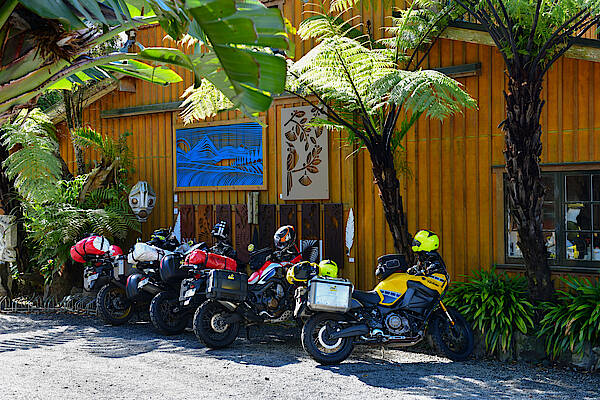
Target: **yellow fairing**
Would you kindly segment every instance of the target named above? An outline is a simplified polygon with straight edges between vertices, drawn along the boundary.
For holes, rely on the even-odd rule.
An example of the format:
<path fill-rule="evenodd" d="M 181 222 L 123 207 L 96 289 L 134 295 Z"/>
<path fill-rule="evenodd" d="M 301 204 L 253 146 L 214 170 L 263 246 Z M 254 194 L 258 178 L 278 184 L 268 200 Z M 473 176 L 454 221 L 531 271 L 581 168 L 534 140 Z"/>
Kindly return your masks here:
<path fill-rule="evenodd" d="M 445 276 L 442 274 L 436 273 L 430 276 L 417 276 L 404 273 L 395 273 L 379 283 L 374 290 L 379 294 L 381 305 L 390 306 L 400 299 L 407 289 L 407 282 L 410 281 L 419 282 L 428 288 L 436 291 L 441 294 L 444 290 L 448 283 Z"/>

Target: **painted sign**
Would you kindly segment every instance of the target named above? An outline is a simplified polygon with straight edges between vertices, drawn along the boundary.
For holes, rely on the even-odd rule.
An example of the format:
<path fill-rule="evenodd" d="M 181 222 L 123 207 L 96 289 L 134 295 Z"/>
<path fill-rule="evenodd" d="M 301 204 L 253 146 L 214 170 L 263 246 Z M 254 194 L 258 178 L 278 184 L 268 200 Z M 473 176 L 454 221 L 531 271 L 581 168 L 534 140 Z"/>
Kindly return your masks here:
<path fill-rule="evenodd" d="M 328 152 L 328 135 L 325 129 L 308 125 L 316 117 L 323 118 L 316 109 L 311 106 L 301 106 L 303 107 L 281 108 L 282 192 L 282 198 L 286 200 L 323 199 L 329 199 Z"/>
<path fill-rule="evenodd" d="M 176 187 L 182 189 L 190 188 L 196 190 L 241 189 L 262 188 L 264 184 L 263 135 L 263 128 L 260 124 L 253 122 L 222 125 L 186 127 L 175 129 L 175 155 Z"/>

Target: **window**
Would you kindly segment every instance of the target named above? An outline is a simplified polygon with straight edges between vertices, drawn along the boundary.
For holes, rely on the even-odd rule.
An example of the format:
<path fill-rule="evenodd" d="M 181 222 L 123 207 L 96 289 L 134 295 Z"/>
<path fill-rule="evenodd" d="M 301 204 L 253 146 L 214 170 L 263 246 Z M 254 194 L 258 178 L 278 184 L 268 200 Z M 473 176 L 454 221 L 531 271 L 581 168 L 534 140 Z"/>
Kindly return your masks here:
<path fill-rule="evenodd" d="M 584 172 L 550 172 L 542 174 L 543 183 L 546 188 L 542 214 L 542 224 L 549 254 L 550 263 L 554 265 L 585 265 L 596 266 L 600 265 L 600 171 Z M 518 236 L 515 224 L 508 211 L 508 196 L 505 200 L 506 236 L 506 256 L 508 262 L 521 263 L 522 254 L 517 244 Z"/>

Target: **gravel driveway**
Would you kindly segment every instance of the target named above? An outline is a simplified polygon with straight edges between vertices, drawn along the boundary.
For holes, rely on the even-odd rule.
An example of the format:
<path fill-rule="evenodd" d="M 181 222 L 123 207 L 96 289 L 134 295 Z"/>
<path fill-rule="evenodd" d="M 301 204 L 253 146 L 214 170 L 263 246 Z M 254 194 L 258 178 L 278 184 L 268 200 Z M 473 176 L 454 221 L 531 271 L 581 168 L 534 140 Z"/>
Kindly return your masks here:
<path fill-rule="evenodd" d="M 557 369 L 546 369 L 520 364 L 507 364 L 482 361 L 455 363 L 440 357 L 397 350 L 386 350 L 382 359 L 380 349 L 356 350 L 351 359 L 337 367 L 320 367 L 304 354 L 297 336 L 276 334 L 277 329 L 268 329 L 263 336 L 252 335 L 249 340 L 239 338 L 230 349 L 211 351 L 202 347 L 191 332 L 168 338 L 157 336 L 149 323 L 139 323 L 118 327 L 104 326 L 93 318 L 59 315 L 32 315 L 0 314 L 0 399 L 129 399 L 287 399 L 421 399 L 600 399 L 600 375 L 579 373 Z"/>

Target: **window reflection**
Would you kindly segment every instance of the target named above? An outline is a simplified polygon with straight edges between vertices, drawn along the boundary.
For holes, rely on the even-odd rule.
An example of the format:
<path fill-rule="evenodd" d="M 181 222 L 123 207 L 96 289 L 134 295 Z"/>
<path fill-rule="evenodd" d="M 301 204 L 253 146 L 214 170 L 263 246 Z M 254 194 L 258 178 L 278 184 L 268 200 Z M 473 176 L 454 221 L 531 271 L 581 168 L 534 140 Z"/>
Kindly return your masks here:
<path fill-rule="evenodd" d="M 590 201 L 590 180 L 589 175 L 570 175 L 566 177 L 566 201 Z"/>
<path fill-rule="evenodd" d="M 566 245 L 566 250 L 567 258 L 571 260 L 591 260 L 592 250 L 591 243 L 592 245 L 592 237 L 590 233 L 572 232 L 567 232 Z"/>

